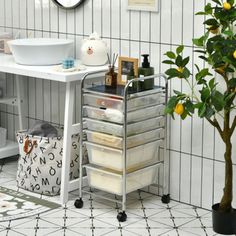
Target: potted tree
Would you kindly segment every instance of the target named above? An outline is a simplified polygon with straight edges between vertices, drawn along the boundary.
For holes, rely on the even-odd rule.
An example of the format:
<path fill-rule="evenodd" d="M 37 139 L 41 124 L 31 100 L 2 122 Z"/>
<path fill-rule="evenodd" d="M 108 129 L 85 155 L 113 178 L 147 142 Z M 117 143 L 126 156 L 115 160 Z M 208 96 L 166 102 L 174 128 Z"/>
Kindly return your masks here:
<path fill-rule="evenodd" d="M 202 23 L 206 29 L 204 35 L 199 38 L 193 39 L 193 43 L 199 56 L 205 63 L 205 68 L 200 68 L 196 65 L 197 72 L 193 77 L 187 67 L 189 62 L 189 57 L 183 57 L 184 46 L 180 46 L 174 51 L 169 51 L 164 54 L 169 58 L 162 62 L 172 66 L 165 72 L 169 79 L 180 78 L 189 85 L 189 93 L 174 90 L 174 94 L 169 98 L 165 112 L 174 117 L 177 113 L 183 121 L 187 117 L 197 113 L 198 117 L 206 119 L 218 132 L 224 144 L 225 148 L 224 161 L 225 159 L 225 183 L 222 198 L 220 202 L 212 206 L 213 222 L 213 228 L 215 232 L 225 234 L 236 234 L 236 210 L 232 208 L 233 192 L 233 176 L 232 153 L 232 136 L 235 130 L 236 124 L 236 104 L 235 100 L 236 94 L 236 32 L 234 28 L 236 21 L 236 6 L 234 0 L 228 0 L 224 2 L 217 0 L 212 0 L 207 4 L 202 12 L 198 12 L 197 15 L 206 15 L 206 20 Z"/>

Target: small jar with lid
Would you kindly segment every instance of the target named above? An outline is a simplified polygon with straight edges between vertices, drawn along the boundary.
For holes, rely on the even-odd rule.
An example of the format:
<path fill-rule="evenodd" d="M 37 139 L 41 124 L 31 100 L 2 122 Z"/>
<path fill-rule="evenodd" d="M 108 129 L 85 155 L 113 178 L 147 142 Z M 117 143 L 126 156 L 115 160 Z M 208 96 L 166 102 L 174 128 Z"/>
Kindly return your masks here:
<path fill-rule="evenodd" d="M 109 66 L 109 70 L 108 71 L 105 75 L 105 86 L 108 88 L 116 88 L 117 86 L 117 72 L 115 72 L 114 66 Z"/>

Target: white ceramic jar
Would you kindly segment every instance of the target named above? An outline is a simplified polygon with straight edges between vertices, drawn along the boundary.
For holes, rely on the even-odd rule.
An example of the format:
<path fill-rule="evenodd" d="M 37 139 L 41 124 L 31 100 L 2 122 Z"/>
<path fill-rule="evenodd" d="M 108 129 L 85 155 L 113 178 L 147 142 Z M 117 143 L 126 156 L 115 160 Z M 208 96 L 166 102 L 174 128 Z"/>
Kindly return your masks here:
<path fill-rule="evenodd" d="M 106 64 L 108 59 L 107 57 L 108 49 L 106 42 L 102 40 L 96 32 L 92 33 L 89 38 L 82 41 L 81 54 L 81 60 L 84 65 L 93 66 L 98 66 Z"/>

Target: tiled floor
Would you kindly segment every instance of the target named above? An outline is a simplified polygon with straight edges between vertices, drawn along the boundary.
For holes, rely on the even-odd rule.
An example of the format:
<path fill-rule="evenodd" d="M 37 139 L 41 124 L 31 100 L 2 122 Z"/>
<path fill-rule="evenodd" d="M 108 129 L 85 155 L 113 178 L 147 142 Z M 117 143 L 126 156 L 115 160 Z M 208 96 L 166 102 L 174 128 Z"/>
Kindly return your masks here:
<path fill-rule="evenodd" d="M 70 199 L 67 206 L 28 218 L 6 222 L 0 222 L 0 236 L 41 236 L 45 235 L 52 236 L 73 236 L 77 235 L 90 236 L 140 236 L 156 236 L 160 235 L 165 236 L 192 236 L 196 235 L 205 236 L 217 235 L 212 231 L 211 224 L 211 213 L 205 210 L 182 204 L 172 201 L 167 205 L 162 204 L 160 198 L 151 194 L 139 191 L 133 193 L 128 195 L 127 208 L 127 213 L 128 217 L 127 221 L 123 223 L 119 223 L 116 218 L 118 209 L 115 203 L 108 202 L 99 198 L 95 198 L 88 195 L 84 196 L 84 209 L 76 209 L 74 206 L 74 201 L 78 196 L 76 191 L 70 194 Z M 15 176 L 17 165 L 16 159 L 0 160 L 0 185 L 13 189 L 17 189 L 15 181 Z M 59 202 L 59 197 L 55 197 L 48 200 Z M 41 197 L 46 199 L 45 195 Z"/>

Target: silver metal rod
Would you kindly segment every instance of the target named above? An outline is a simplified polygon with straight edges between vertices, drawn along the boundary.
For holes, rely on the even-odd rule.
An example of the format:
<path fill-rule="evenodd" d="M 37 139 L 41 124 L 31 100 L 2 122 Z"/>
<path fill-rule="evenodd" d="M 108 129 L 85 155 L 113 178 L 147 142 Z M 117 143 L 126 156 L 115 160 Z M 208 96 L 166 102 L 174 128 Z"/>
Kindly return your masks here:
<path fill-rule="evenodd" d="M 122 204 L 122 201 L 116 200 L 106 197 L 103 196 L 96 193 L 94 193 L 90 191 L 82 190 L 83 194 L 84 193 L 90 194 L 99 198 L 101 198 L 112 202 Z"/>
<path fill-rule="evenodd" d="M 79 198 L 82 198 L 82 193 L 83 177 L 82 179 L 83 171 L 83 99 L 84 85 L 86 78 L 87 78 L 92 75 L 104 72 L 107 70 L 99 70 L 101 71 L 97 71 L 90 73 L 85 73 L 81 81 L 81 88 L 80 99 L 81 97 L 80 106 L 80 153 L 79 170 Z"/>
<path fill-rule="evenodd" d="M 126 174 L 127 170 L 127 102 L 128 88 L 130 88 L 126 85 L 124 89 L 124 115 L 124 121 L 123 128 L 124 126 L 123 133 L 123 163 L 122 188 L 122 211 L 125 211 L 126 209 L 126 182 L 127 178 Z"/>

